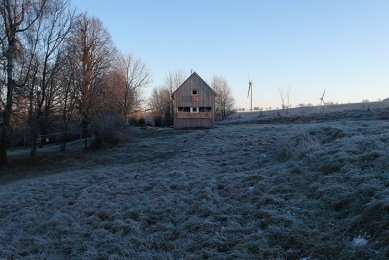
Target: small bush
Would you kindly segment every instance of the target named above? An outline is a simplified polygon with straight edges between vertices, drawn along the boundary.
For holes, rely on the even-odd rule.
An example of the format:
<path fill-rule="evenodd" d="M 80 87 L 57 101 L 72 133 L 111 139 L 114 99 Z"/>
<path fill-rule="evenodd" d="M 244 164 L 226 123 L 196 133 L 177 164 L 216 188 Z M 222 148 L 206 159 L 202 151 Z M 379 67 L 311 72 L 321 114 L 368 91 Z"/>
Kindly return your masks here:
<path fill-rule="evenodd" d="M 128 125 L 133 125 L 131 126 L 136 125 L 137 121 L 138 120 L 134 117 L 132 117 L 130 118 L 128 123 L 130 124 Z"/>
<path fill-rule="evenodd" d="M 162 117 L 157 117 L 155 118 L 154 119 L 154 126 L 157 127 L 161 127 L 163 122 Z"/>
<path fill-rule="evenodd" d="M 138 122 L 138 123 L 140 126 L 144 126 L 146 124 L 146 120 L 144 118 L 140 118 Z"/>
<path fill-rule="evenodd" d="M 130 141 L 130 137 L 128 132 L 123 121 L 120 117 L 112 115 L 107 115 L 105 116 L 101 116 L 93 122 L 92 126 L 94 134 L 94 139 L 92 142 L 92 147 L 98 149 L 103 147 L 112 146 L 116 145 L 120 143 L 125 143 Z"/>

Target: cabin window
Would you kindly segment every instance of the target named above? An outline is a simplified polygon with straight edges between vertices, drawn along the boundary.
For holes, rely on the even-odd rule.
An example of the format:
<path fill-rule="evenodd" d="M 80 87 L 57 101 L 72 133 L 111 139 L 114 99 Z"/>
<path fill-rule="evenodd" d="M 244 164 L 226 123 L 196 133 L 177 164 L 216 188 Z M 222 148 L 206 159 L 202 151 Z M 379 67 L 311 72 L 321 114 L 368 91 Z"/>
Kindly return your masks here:
<path fill-rule="evenodd" d="M 199 107 L 199 112 L 211 112 L 212 111 L 211 107 Z"/>
<path fill-rule="evenodd" d="M 192 95 L 197 95 L 197 90 L 192 90 Z"/>
<path fill-rule="evenodd" d="M 198 112 L 197 107 L 192 107 L 192 112 Z"/>
<path fill-rule="evenodd" d="M 178 107 L 178 112 L 190 112 L 190 107 Z"/>

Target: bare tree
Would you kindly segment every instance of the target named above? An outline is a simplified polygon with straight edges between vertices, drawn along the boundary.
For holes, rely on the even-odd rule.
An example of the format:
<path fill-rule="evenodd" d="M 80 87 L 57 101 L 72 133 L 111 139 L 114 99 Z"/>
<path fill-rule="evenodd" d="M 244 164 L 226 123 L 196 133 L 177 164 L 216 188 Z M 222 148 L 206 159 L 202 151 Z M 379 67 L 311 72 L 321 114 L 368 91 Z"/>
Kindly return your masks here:
<path fill-rule="evenodd" d="M 30 122 L 33 140 L 32 141 L 30 156 L 31 161 L 33 161 L 36 153 L 37 145 L 37 134 L 45 135 L 48 134 L 50 121 L 52 121 L 61 100 L 59 97 L 60 91 L 60 71 L 67 59 L 65 48 L 66 41 L 75 25 L 76 13 L 74 9 L 70 9 L 69 1 L 65 0 L 56 0 L 48 2 L 44 13 L 31 28 L 32 39 L 37 39 L 34 72 L 32 76 L 32 81 L 29 85 L 30 98 L 35 100 L 30 103 L 34 105 L 34 110 L 31 106 L 30 113 Z"/>
<path fill-rule="evenodd" d="M 150 72 L 147 68 L 145 63 L 140 59 L 135 58 L 132 53 L 127 54 L 119 56 L 118 61 L 118 74 L 119 78 L 116 82 L 117 84 L 114 89 L 115 106 L 119 108 L 121 116 L 124 122 L 128 123 L 128 118 L 131 110 L 140 105 L 142 89 L 148 86 L 152 81 Z"/>
<path fill-rule="evenodd" d="M 213 89 L 217 94 L 215 101 L 216 113 L 220 113 L 222 117 L 222 120 L 226 119 L 226 116 L 234 111 L 234 103 L 235 101 L 232 95 L 232 91 L 228 84 L 228 83 L 223 77 L 215 76 L 213 77 L 212 86 Z"/>
<path fill-rule="evenodd" d="M 160 87 L 155 87 L 152 91 L 151 96 L 149 99 L 149 107 L 153 108 L 153 112 L 152 112 L 154 123 L 157 126 L 164 124 L 162 125 L 169 125 L 169 122 L 165 123 L 165 121 L 169 121 L 170 109 L 168 105 L 171 98 L 170 90 L 164 86 L 158 86 Z"/>
<path fill-rule="evenodd" d="M 169 90 L 169 94 L 170 98 L 171 99 L 173 92 L 185 81 L 187 77 L 184 71 L 180 69 L 178 69 L 174 71 L 169 71 L 169 72 L 164 79 L 165 83 L 165 87 Z M 166 118 L 167 124 L 172 125 L 174 124 L 174 115 L 173 106 L 169 101 L 168 108 L 168 113 L 166 114 Z"/>
<path fill-rule="evenodd" d="M 291 88 L 289 86 L 288 88 L 285 93 L 284 90 L 284 89 L 279 87 L 279 91 L 282 103 L 282 115 L 288 115 L 288 110 L 290 106 L 290 92 Z"/>
<path fill-rule="evenodd" d="M 29 65 L 32 57 L 23 57 L 23 45 L 27 38 L 25 32 L 29 30 L 32 25 L 37 21 L 42 14 L 46 5 L 46 0 L 32 1 L 34 0 L 2 0 L 0 3 L 0 12 L 1 16 L 0 27 L 0 41 L 2 56 L 4 59 L 5 78 L 2 83 L 3 87 L 2 91 L 5 97 L 2 101 L 1 107 L 2 107 L 1 113 L 2 125 L 0 136 L 0 166 L 7 164 L 7 148 L 9 144 L 9 139 L 11 128 L 10 124 L 15 92 L 24 85 L 27 80 L 26 74 L 28 75 Z M 16 70 L 18 68 L 18 74 Z"/>
<path fill-rule="evenodd" d="M 77 70 L 77 74 L 78 100 L 78 106 L 82 119 L 81 125 L 82 131 L 82 136 L 85 137 L 85 147 L 87 147 L 87 138 L 89 134 L 89 128 L 93 115 L 98 109 L 106 97 L 106 93 L 108 86 L 109 75 L 112 70 L 114 61 L 117 54 L 116 49 L 107 30 L 103 26 L 101 21 L 95 17 L 89 18 L 85 12 L 80 17 L 77 22 L 76 31 L 74 35 L 71 39 L 72 60 Z"/>
<path fill-rule="evenodd" d="M 68 133 L 70 125 L 74 118 L 77 118 L 77 99 L 78 87 L 76 74 L 76 68 L 70 58 L 68 58 L 62 67 L 60 71 L 60 79 L 59 83 L 60 91 L 59 95 L 60 99 L 61 119 L 62 123 L 61 140 L 61 151 L 65 151 L 68 138 Z"/>

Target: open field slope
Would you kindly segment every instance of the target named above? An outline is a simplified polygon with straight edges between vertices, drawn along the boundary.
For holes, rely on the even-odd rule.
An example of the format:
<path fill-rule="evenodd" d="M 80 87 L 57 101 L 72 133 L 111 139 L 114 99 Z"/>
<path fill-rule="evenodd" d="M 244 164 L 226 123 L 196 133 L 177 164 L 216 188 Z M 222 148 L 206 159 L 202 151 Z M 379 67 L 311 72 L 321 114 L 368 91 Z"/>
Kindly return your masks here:
<path fill-rule="evenodd" d="M 18 166 L 16 154 L 13 168 L 2 169 L 3 180 L 0 186 L 0 258 L 7 259 L 304 259 L 388 259 L 389 253 L 389 109 L 375 109 L 368 111 L 354 111 L 316 114 L 290 117 L 270 117 L 230 120 L 219 123 L 217 129 L 176 131 L 168 129 L 133 131 L 134 142 L 113 149 L 80 155 L 79 151 L 67 152 L 68 156 L 53 152 L 48 155 L 40 150 L 40 160 L 30 171 Z M 9 177 L 17 168 L 17 181 Z"/>
<path fill-rule="evenodd" d="M 281 115 L 284 113 L 290 116 L 296 116 L 309 115 L 315 113 L 323 113 L 344 112 L 342 111 L 348 112 L 358 110 L 373 110 L 387 108 L 389 107 L 389 101 L 378 101 L 374 102 L 355 103 L 337 104 L 330 104 L 319 106 L 308 106 L 304 107 L 290 108 L 286 110 L 272 108 L 274 109 L 272 110 L 255 111 L 251 112 L 237 112 L 233 114 L 228 116 L 228 118 L 233 119 L 242 119 L 253 118 L 257 117 L 261 115 L 270 116 L 274 116 Z"/>

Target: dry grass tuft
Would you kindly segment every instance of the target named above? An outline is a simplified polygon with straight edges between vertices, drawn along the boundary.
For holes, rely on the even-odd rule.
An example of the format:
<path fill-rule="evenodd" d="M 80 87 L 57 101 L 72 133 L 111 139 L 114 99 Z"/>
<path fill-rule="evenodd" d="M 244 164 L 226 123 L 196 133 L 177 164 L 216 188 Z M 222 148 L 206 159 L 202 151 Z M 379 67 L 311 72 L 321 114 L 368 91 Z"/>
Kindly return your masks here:
<path fill-rule="evenodd" d="M 290 158 L 298 158 L 306 154 L 312 153 L 320 149 L 322 143 L 320 139 L 318 137 L 307 134 L 303 134 L 303 135 L 298 137 L 293 143 L 288 143 L 285 145 L 286 155 Z"/>

